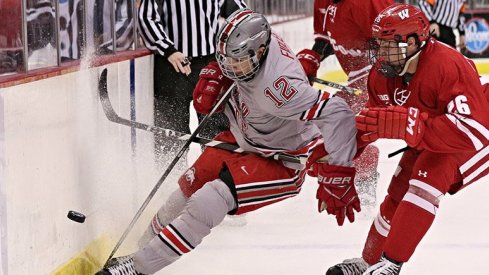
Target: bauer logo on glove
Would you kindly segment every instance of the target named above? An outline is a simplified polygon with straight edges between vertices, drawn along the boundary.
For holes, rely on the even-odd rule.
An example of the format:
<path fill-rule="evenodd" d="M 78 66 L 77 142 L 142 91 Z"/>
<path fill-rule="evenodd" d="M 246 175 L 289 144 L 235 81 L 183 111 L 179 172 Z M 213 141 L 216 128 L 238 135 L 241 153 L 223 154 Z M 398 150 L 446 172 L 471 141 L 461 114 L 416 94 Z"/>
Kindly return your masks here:
<path fill-rule="evenodd" d="M 206 67 L 202 69 L 199 75 L 199 76 L 206 75 L 212 76 L 216 75 L 216 70 L 212 68 L 208 68 Z"/>
<path fill-rule="evenodd" d="M 232 85 L 233 81 L 223 75 L 221 70 L 217 62 L 210 62 L 206 67 L 202 69 L 199 75 L 199 80 L 193 92 L 193 103 L 195 110 L 199 113 L 207 115 L 220 98 L 224 91 L 225 91 Z M 221 108 L 218 112 L 223 110 Z"/>
<path fill-rule="evenodd" d="M 338 185 L 351 184 L 352 182 L 352 178 L 350 177 L 330 177 L 319 175 L 317 176 L 318 182 L 318 183 L 329 184 Z"/>
<path fill-rule="evenodd" d="M 361 212 L 360 202 L 355 188 L 354 181 L 356 170 L 354 167 L 349 167 L 332 165 L 325 163 L 318 163 L 312 166 L 312 168 L 317 176 L 319 185 L 317 190 L 316 197 L 318 201 L 318 211 L 322 213 L 325 209 L 327 213 L 336 217 L 338 225 L 343 225 L 345 217 L 351 222 L 354 222 L 354 211 Z"/>

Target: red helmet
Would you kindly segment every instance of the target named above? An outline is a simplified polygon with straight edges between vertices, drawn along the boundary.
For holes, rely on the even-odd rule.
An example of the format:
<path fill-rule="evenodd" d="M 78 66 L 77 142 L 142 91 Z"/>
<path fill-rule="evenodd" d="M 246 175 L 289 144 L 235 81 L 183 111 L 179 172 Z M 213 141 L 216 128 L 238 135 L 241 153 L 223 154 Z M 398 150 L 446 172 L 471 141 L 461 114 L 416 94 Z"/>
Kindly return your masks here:
<path fill-rule="evenodd" d="M 429 21 L 420 9 L 411 5 L 405 4 L 395 3 L 382 11 L 376 18 L 372 27 L 372 37 L 377 39 L 388 40 L 393 40 L 399 42 L 405 42 L 409 36 L 416 35 L 420 42 L 425 41 L 429 38 Z"/>
<path fill-rule="evenodd" d="M 429 23 L 422 11 L 415 7 L 410 5 L 396 3 L 382 11 L 376 18 L 372 27 L 372 37 L 369 47 L 369 58 L 373 68 L 377 70 L 387 77 L 401 76 L 405 74 L 411 61 L 418 56 L 421 50 L 425 45 L 430 36 L 429 29 Z M 413 36 L 419 48 L 415 51 L 408 51 L 408 38 Z"/>

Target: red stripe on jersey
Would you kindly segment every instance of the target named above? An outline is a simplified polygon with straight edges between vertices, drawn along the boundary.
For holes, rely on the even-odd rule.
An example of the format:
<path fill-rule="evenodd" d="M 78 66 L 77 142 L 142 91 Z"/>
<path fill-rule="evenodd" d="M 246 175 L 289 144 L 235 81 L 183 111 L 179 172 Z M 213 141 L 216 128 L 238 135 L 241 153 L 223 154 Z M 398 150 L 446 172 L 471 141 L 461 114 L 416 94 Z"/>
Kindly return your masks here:
<path fill-rule="evenodd" d="M 485 176 L 489 173 L 489 154 L 487 154 L 487 147 L 486 146 L 484 151 L 482 150 L 478 152 L 481 153 L 485 153 L 485 155 L 475 162 L 464 171 L 462 171 L 461 170 L 463 179 L 464 179 L 463 184 L 465 186 L 470 184 Z"/>
<path fill-rule="evenodd" d="M 487 162 L 489 161 L 489 155 L 487 155 L 485 156 L 476 162 L 469 168 L 464 172 L 462 174 L 463 178 L 465 178 L 471 174 L 475 172 L 483 165 Z"/>
<path fill-rule="evenodd" d="M 265 206 L 279 202 L 288 198 L 292 196 L 287 196 L 289 197 L 283 197 L 278 199 L 272 200 L 266 202 L 254 204 L 239 206 L 239 207 L 236 212 L 237 215 L 249 212 L 260 208 Z"/>
<path fill-rule="evenodd" d="M 178 248 L 181 252 L 186 253 L 190 252 L 190 249 L 189 249 L 180 241 L 178 237 L 173 234 L 166 226 L 162 231 L 162 233 L 174 246 Z"/>
<path fill-rule="evenodd" d="M 221 33 L 219 37 L 219 50 L 222 54 L 226 54 L 225 49 L 225 48 L 229 34 L 234 27 L 239 23 L 240 19 L 244 17 L 246 15 L 253 13 L 253 11 L 251 10 L 244 10 L 244 11 L 236 15 L 235 16 L 235 17 L 226 27 Z M 223 39 L 223 35 L 225 35 L 224 37 Z"/>
<path fill-rule="evenodd" d="M 320 107 L 322 107 L 325 102 L 326 101 L 333 96 L 329 93 L 324 91 L 320 91 L 322 94 L 315 104 L 308 110 L 305 112 L 307 112 L 303 120 L 310 120 L 316 118 L 318 115 L 318 111 Z"/>
<path fill-rule="evenodd" d="M 237 194 L 238 200 L 244 200 L 252 198 L 257 198 L 269 196 L 274 195 L 279 195 L 285 193 L 297 191 L 297 187 L 295 183 L 289 183 L 288 185 L 284 186 L 276 186 L 272 188 L 268 189 L 265 189 L 268 187 L 257 187 L 257 189 L 249 190 L 237 191 Z"/>

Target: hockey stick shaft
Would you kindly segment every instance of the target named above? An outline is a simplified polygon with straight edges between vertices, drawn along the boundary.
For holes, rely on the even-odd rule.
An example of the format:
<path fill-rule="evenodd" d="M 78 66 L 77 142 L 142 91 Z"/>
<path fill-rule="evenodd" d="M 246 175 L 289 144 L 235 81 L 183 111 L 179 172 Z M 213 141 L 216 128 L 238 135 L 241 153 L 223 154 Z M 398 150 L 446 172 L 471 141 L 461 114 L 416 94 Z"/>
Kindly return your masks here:
<path fill-rule="evenodd" d="M 115 123 L 131 127 L 169 137 L 175 137 L 181 140 L 187 140 L 192 136 L 188 134 L 143 123 L 122 118 L 114 110 L 110 101 L 107 88 L 99 88 L 99 95 L 104 112 L 109 120 Z M 239 153 L 247 153 L 242 148 L 235 144 L 228 143 L 209 139 L 201 137 L 196 137 L 191 141 L 208 147 L 212 147 Z M 279 153 L 269 157 L 276 160 L 280 160 L 295 163 L 300 163 L 305 164 L 308 159 Z"/>
<path fill-rule="evenodd" d="M 363 93 L 363 91 L 359 89 L 357 89 L 339 84 L 334 82 L 332 82 L 318 78 L 314 78 L 314 82 L 328 86 L 332 88 L 333 88 L 350 93 L 355 95 L 359 95 Z"/>
<path fill-rule="evenodd" d="M 410 149 L 410 148 L 411 147 L 408 146 L 404 147 L 393 152 L 388 154 L 388 158 L 392 158 L 393 157 Z"/>
<path fill-rule="evenodd" d="M 206 125 L 210 118 L 216 111 L 228 98 L 235 85 L 232 85 L 224 94 L 220 100 L 216 104 L 209 113 L 203 118 L 201 122 L 187 140 L 186 142 L 169 165 L 149 194 L 135 215 L 110 254 L 107 260 L 104 265 L 105 267 L 109 261 L 114 255 L 121 245 L 141 215 L 164 181 L 185 152 L 193 140 L 205 125 Z M 99 82 L 99 90 L 107 90 L 107 69 L 104 69 L 100 77 Z"/>

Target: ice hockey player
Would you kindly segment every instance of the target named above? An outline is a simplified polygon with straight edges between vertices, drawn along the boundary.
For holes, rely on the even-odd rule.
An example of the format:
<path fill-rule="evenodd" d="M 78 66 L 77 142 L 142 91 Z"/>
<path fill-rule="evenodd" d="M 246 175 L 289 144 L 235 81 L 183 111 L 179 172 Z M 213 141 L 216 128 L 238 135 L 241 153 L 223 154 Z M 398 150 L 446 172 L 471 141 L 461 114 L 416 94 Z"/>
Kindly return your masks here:
<path fill-rule="evenodd" d="M 342 99 L 312 87 L 295 55 L 281 38 L 271 32 L 270 26 L 264 16 L 246 8 L 235 12 L 228 18 L 218 34 L 216 56 L 218 63 L 211 63 L 201 71 L 199 81 L 194 91 L 194 105 L 197 111 L 204 114 L 209 112 L 223 91 L 228 89 L 234 81 L 237 85 L 223 110 L 231 122 L 230 131 L 219 134 L 215 139 L 236 143 L 252 154 L 240 154 L 213 148 L 206 148 L 203 153 L 179 180 L 180 189 L 174 192 L 158 212 L 143 237 L 141 249 L 132 255 L 112 259 L 106 267 L 97 274 L 152 274 L 179 259 L 182 255 L 191 251 L 221 222 L 227 213 L 240 215 L 297 195 L 308 171 L 317 176 L 319 185 L 317 193 L 318 210 L 335 216 L 339 224 L 343 223 L 346 215 L 350 222 L 354 222 L 354 211 L 360 211 L 360 204 L 354 185 L 355 170 L 352 160 L 357 150 L 355 119 L 352 111 Z M 261 157 L 280 152 L 310 158 L 307 166 Z M 328 153 L 327 163 L 315 162 Z"/>
<path fill-rule="evenodd" d="M 379 14 L 372 25 L 371 61 L 373 65 L 368 81 L 369 100 L 367 109 L 362 110 L 357 119 L 357 126 L 364 141 L 372 142 L 379 138 L 403 139 L 411 148 L 404 153 L 393 176 L 386 196 L 370 229 L 363 251 L 362 258 L 351 259 L 330 268 L 326 275 L 378 274 L 387 275 L 399 274 L 403 263 L 408 262 L 416 248 L 433 223 L 441 202 L 446 193 L 453 194 L 487 174 L 489 126 L 489 105 L 484 95 L 477 71 L 472 61 L 466 58 L 454 49 L 430 37 L 428 20 L 418 8 L 404 4 L 394 4 Z"/>
<path fill-rule="evenodd" d="M 376 16 L 383 10 L 394 2 L 393 0 L 314 0 L 314 21 L 313 21 L 315 41 L 312 49 L 305 49 L 299 52 L 297 56 L 309 78 L 315 77 L 322 61 L 327 57 L 334 54 L 342 68 L 348 77 L 348 85 L 365 91 L 368 76 L 371 66 L 368 59 L 367 50 L 368 41 L 371 37 L 371 27 Z M 379 175 L 377 171 L 379 151 L 375 145 L 369 145 L 354 163 L 357 170 L 356 185 L 363 208 L 373 212 L 376 204 L 376 188 Z M 347 93 L 341 92 L 336 94 L 345 100 L 355 113 L 359 113 L 366 103 L 368 98 L 368 92 L 358 96 Z"/>

